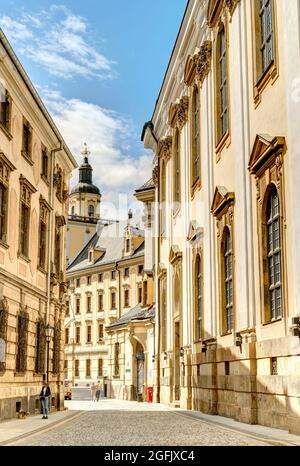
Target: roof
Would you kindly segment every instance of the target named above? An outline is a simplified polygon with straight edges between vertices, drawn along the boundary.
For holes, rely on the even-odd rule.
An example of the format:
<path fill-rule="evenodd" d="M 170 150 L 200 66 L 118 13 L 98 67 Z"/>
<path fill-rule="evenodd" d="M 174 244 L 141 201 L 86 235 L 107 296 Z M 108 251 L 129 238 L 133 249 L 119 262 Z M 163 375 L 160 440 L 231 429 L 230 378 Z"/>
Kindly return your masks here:
<path fill-rule="evenodd" d="M 99 188 L 95 185 L 91 183 L 81 182 L 80 182 L 76 185 L 75 185 L 71 191 L 71 194 L 80 193 L 87 193 L 100 194 L 100 192 Z"/>
<path fill-rule="evenodd" d="M 128 219 L 117 223 L 113 223 L 108 225 L 104 225 L 98 222 L 97 231 L 91 239 L 81 250 L 77 256 L 69 266 L 66 273 L 78 272 L 87 268 L 95 268 L 100 266 L 98 265 L 104 265 L 111 264 L 125 260 L 143 257 L 144 253 L 144 242 L 140 245 L 132 255 L 124 257 L 123 255 L 124 243 L 124 231 L 127 226 Z M 91 248 L 98 250 L 105 250 L 104 254 L 93 264 L 89 263 L 88 253 Z M 144 231 L 136 227 L 130 227 L 133 236 L 139 236 L 144 237 Z"/>
<path fill-rule="evenodd" d="M 150 178 L 148 181 L 139 188 L 134 191 L 138 192 L 143 191 L 149 189 L 155 188 L 155 185 L 153 179 L 154 178 Z"/>
<path fill-rule="evenodd" d="M 60 149 L 65 151 L 74 168 L 78 166 L 76 161 L 73 155 L 64 140 L 61 134 L 44 104 L 31 81 L 29 77 L 15 53 L 9 42 L 2 29 L 0 27 L 0 41 L 10 59 L 13 63 L 18 72 L 22 78 L 24 83 L 31 94 L 37 105 L 47 121 L 53 131 L 63 147 Z"/>
<path fill-rule="evenodd" d="M 140 304 L 139 304 L 133 308 L 118 319 L 108 326 L 107 327 L 108 329 L 127 324 L 134 321 L 142 321 L 152 319 L 156 318 L 155 317 L 155 307 L 153 306 L 142 308 Z"/>

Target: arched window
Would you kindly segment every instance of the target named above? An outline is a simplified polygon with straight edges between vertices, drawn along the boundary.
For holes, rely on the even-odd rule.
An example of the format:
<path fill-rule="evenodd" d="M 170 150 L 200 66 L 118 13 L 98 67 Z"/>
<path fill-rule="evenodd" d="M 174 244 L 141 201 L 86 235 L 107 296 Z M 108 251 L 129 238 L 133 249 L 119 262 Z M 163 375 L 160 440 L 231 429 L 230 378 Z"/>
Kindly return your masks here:
<path fill-rule="evenodd" d="M 174 173 L 173 177 L 174 189 L 174 202 L 179 204 L 180 200 L 180 136 L 179 131 L 177 128 L 175 133 L 174 154 L 173 169 Z"/>
<path fill-rule="evenodd" d="M 203 303 L 202 290 L 203 292 L 202 280 L 201 259 L 199 255 L 197 255 L 195 266 L 195 331 L 195 337 L 197 341 L 202 339 L 203 333 Z"/>
<path fill-rule="evenodd" d="M 192 118 L 192 177 L 192 183 L 195 183 L 199 177 L 200 173 L 200 119 L 199 96 L 199 92 L 197 86 L 194 89 L 193 95 Z"/>
<path fill-rule="evenodd" d="M 217 137 L 218 143 L 229 130 L 228 109 L 228 86 L 227 63 L 227 54 L 226 33 L 224 25 L 222 24 L 218 33 L 217 46 L 216 63 L 217 71 L 216 75 L 217 81 L 217 87 L 216 91 L 217 101 Z"/>
<path fill-rule="evenodd" d="M 223 252 L 222 256 L 223 264 L 223 284 L 224 296 L 223 305 L 225 332 L 230 334 L 233 330 L 233 268 L 232 245 L 232 239 L 228 228 L 226 228 L 223 235 Z"/>
<path fill-rule="evenodd" d="M 280 205 L 279 196 L 276 188 L 274 185 L 269 192 L 266 208 L 266 214 L 267 232 L 266 237 L 267 247 L 265 250 L 267 254 L 266 262 L 268 265 L 268 280 L 269 302 L 269 314 L 270 320 L 276 320 L 282 317 L 282 287 L 281 264 L 281 249 L 280 226 Z"/>
<path fill-rule="evenodd" d="M 94 217 L 94 207 L 93 205 L 89 205 L 88 209 L 88 213 L 89 217 Z"/>

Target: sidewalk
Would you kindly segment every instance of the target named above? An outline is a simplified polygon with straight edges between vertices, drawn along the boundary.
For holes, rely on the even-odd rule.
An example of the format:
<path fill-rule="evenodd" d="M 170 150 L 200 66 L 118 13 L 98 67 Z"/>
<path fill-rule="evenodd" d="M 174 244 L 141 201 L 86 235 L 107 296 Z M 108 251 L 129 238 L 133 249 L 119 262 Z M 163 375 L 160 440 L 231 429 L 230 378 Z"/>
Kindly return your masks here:
<path fill-rule="evenodd" d="M 45 420 L 42 419 L 41 415 L 36 415 L 30 416 L 25 419 L 18 419 L 5 421 L 0 423 L 0 446 L 6 445 L 12 442 L 23 438 L 29 435 L 47 430 L 49 428 L 51 428 L 57 424 L 69 420 L 82 414 L 81 412 L 75 411 L 71 411 L 67 410 L 65 411 L 55 412 L 49 415 L 49 419 Z"/>
<path fill-rule="evenodd" d="M 195 411 L 188 411 L 180 409 L 177 409 L 177 413 L 192 418 L 230 430 L 246 434 L 257 439 L 265 441 L 270 444 L 277 445 L 300 446 L 300 436 L 295 435 L 288 433 L 288 431 L 280 429 L 267 427 L 255 424 L 253 425 L 242 423 L 234 420 L 234 419 L 218 416 L 209 415 Z"/>

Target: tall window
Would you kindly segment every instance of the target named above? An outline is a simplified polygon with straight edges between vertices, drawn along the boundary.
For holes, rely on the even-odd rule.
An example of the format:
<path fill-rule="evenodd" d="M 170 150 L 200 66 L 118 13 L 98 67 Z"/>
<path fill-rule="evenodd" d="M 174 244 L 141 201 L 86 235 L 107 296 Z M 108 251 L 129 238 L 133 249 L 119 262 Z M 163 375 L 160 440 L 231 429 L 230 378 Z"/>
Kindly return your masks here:
<path fill-rule="evenodd" d="M 129 276 L 129 268 L 125 268 L 124 271 L 124 277 L 128 278 Z"/>
<path fill-rule="evenodd" d="M 218 34 L 217 51 L 217 108 L 218 116 L 217 114 L 218 122 L 218 143 L 222 138 L 227 132 L 229 128 L 228 115 L 228 87 L 227 64 L 227 55 L 226 34 L 225 29 L 223 24 Z"/>
<path fill-rule="evenodd" d="M 87 311 L 85 312 L 90 313 L 91 311 L 91 296 L 87 296 Z"/>
<path fill-rule="evenodd" d="M 49 169 L 48 164 L 49 166 L 48 161 L 49 163 L 48 153 L 47 149 L 44 147 L 42 147 L 42 168 L 41 173 L 42 177 L 48 180 L 48 173 Z"/>
<path fill-rule="evenodd" d="M 143 283 L 143 305 L 146 306 L 148 302 L 148 283 L 149 282 L 145 281 Z"/>
<path fill-rule="evenodd" d="M 75 337 L 76 344 L 80 344 L 80 326 L 76 326 L 76 330 Z"/>
<path fill-rule="evenodd" d="M 2 86 L 0 86 L 0 125 L 6 129 L 8 132 L 10 128 L 11 101 L 10 96 L 7 90 Z"/>
<path fill-rule="evenodd" d="M 225 310 L 225 329 L 226 333 L 232 332 L 233 328 L 233 271 L 232 248 L 232 241 L 229 230 L 225 229 L 223 240 L 223 261 L 224 263 L 223 268 L 224 278 L 223 276 L 225 291 L 224 300 Z"/>
<path fill-rule="evenodd" d="M 103 273 L 99 273 L 101 274 L 98 274 L 98 282 L 101 283 L 103 282 Z"/>
<path fill-rule="evenodd" d="M 77 278 L 76 281 L 76 287 L 80 287 L 80 282 L 81 284 L 80 279 L 81 278 Z"/>
<path fill-rule="evenodd" d="M 17 318 L 17 341 L 16 343 L 17 347 L 16 362 L 16 372 L 22 373 L 26 372 L 27 368 L 27 346 L 28 332 L 29 316 L 26 311 L 21 311 Z"/>
<path fill-rule="evenodd" d="M 30 216 L 31 194 L 35 191 L 33 187 L 30 187 L 30 183 L 23 179 L 20 184 L 21 194 L 20 217 L 19 245 L 19 251 L 22 256 L 29 257 L 29 247 L 30 225 Z"/>
<path fill-rule="evenodd" d="M 129 253 L 130 251 L 131 242 L 130 239 L 126 239 L 126 253 Z"/>
<path fill-rule="evenodd" d="M 98 339 L 101 340 L 103 339 L 104 334 L 103 329 L 104 327 L 102 323 L 98 325 Z"/>
<path fill-rule="evenodd" d="M 52 357 L 53 361 L 52 370 L 53 374 L 58 374 L 60 371 L 60 363 L 61 357 L 60 353 L 61 345 L 61 326 L 59 321 L 55 324 L 54 328 L 53 343 L 53 355 Z"/>
<path fill-rule="evenodd" d="M 173 173 L 174 181 L 174 202 L 179 203 L 180 201 L 180 188 L 181 190 L 180 183 L 180 136 L 179 131 L 177 128 L 175 132 L 174 159 L 173 165 L 174 175 Z"/>
<path fill-rule="evenodd" d="M 119 343 L 115 343 L 114 348 L 114 374 L 115 376 L 119 376 L 120 372 L 119 367 L 119 361 L 120 345 Z"/>
<path fill-rule="evenodd" d="M 65 344 L 69 344 L 69 328 L 66 328 L 65 331 Z"/>
<path fill-rule="evenodd" d="M 91 325 L 87 325 L 87 343 L 91 343 L 92 341 L 92 327 Z"/>
<path fill-rule="evenodd" d="M 200 119 L 199 98 L 199 94 L 198 87 L 195 87 L 193 94 L 192 120 L 192 158 L 193 156 L 192 165 L 192 182 L 195 183 L 199 177 L 200 171 Z"/>
<path fill-rule="evenodd" d="M 77 297 L 76 300 L 76 314 L 80 314 L 80 297 Z"/>
<path fill-rule="evenodd" d="M 102 377 L 103 375 L 103 359 L 98 359 L 98 377 Z"/>
<path fill-rule="evenodd" d="M 138 303 L 141 304 L 142 302 L 142 286 L 140 285 L 138 285 Z"/>
<path fill-rule="evenodd" d="M 94 207 L 93 205 L 89 205 L 88 209 L 88 213 L 89 217 L 92 217 L 93 219 L 94 215 Z"/>
<path fill-rule="evenodd" d="M 270 190 L 267 206 L 267 250 L 268 272 L 269 301 L 270 311 L 270 319 L 275 320 L 282 317 L 282 288 L 281 265 L 281 250 L 280 227 L 280 206 L 278 193 L 275 186 Z"/>
<path fill-rule="evenodd" d="M 1 339 L 3 344 L 2 351 L 2 357 L 0 360 L 0 373 L 4 372 L 6 368 L 6 358 L 7 340 L 7 336 L 8 316 L 9 312 L 8 311 L 8 303 L 6 298 L 2 298 L 0 301 L 0 341 Z"/>
<path fill-rule="evenodd" d="M 31 158 L 32 154 L 31 155 L 32 147 L 32 129 L 28 121 L 24 121 L 23 126 L 23 132 L 22 149 L 22 153 L 27 157 Z"/>
<path fill-rule="evenodd" d="M 80 362 L 79 360 L 75 360 L 75 377 L 79 377 Z"/>
<path fill-rule="evenodd" d="M 117 292 L 113 291 L 111 293 L 111 309 L 116 309 L 116 293 Z"/>
<path fill-rule="evenodd" d="M 256 0 L 259 4 L 260 30 L 260 42 L 261 64 L 261 69 L 263 75 L 265 72 L 274 61 L 274 39 L 273 16 L 273 0 Z"/>
<path fill-rule="evenodd" d="M 201 260 L 198 254 L 196 261 L 195 270 L 195 307 L 196 329 L 196 340 L 202 339 L 203 335 L 203 302 L 202 291 L 203 293 L 202 279 Z"/>
<path fill-rule="evenodd" d="M 111 280 L 116 280 L 116 272 L 114 269 L 111 273 Z"/>
<path fill-rule="evenodd" d="M 8 191 L 7 187 L 4 184 L 0 183 L 0 240 L 6 242 L 7 232 L 7 215 Z"/>
<path fill-rule="evenodd" d="M 125 290 L 124 291 L 124 307 L 128 307 L 130 306 L 129 297 L 129 290 L 127 289 Z"/>
<path fill-rule="evenodd" d="M 101 292 L 98 296 L 98 311 L 103 311 L 103 295 Z"/>
<path fill-rule="evenodd" d="M 86 361 L 86 377 L 90 377 L 91 375 L 91 361 L 92 360 L 88 359 Z"/>
<path fill-rule="evenodd" d="M 48 211 L 45 204 L 41 202 L 40 205 L 40 214 L 39 235 L 39 253 L 38 260 L 39 266 L 43 269 L 47 268 L 46 267 L 46 257 L 47 243 L 46 245 L 47 239 L 47 229 Z"/>

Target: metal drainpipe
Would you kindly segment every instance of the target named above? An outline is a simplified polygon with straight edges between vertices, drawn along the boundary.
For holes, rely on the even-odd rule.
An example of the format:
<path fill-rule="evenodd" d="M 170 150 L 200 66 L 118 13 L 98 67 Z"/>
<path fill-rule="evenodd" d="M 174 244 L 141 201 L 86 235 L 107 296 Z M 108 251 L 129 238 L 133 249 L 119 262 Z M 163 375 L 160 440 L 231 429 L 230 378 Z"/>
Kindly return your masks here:
<path fill-rule="evenodd" d="M 51 286 L 51 265 L 53 249 L 53 237 L 51 237 L 51 232 L 53 231 L 54 215 L 55 215 L 54 208 L 54 191 L 53 180 L 55 161 L 55 153 L 60 151 L 63 149 L 63 145 L 60 140 L 60 147 L 52 150 L 50 154 L 51 163 L 50 180 L 49 200 L 49 204 L 52 210 L 50 212 L 50 218 L 48 230 L 48 240 L 49 244 L 48 257 L 48 263 L 47 292 L 47 296 L 46 319 L 46 324 L 50 324 L 50 312 L 51 298 L 50 294 Z M 48 360 L 50 356 L 49 354 Z"/>

